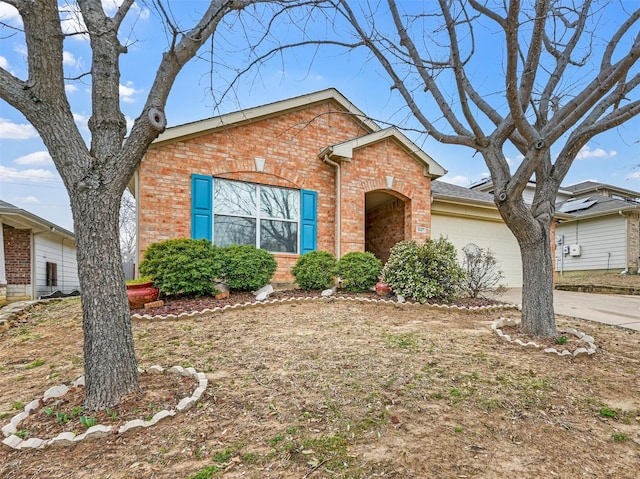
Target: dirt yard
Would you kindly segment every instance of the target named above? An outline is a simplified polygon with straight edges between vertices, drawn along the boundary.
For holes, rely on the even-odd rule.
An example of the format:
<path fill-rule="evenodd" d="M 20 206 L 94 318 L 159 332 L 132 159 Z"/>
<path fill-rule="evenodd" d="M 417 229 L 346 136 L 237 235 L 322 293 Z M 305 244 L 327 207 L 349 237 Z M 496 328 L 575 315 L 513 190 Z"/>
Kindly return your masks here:
<path fill-rule="evenodd" d="M 133 322 L 139 366 L 192 366 L 206 374 L 210 385 L 196 407 L 149 428 L 63 447 L 18 452 L 0 444 L 0 478 L 31 478 L 455 478 L 554 477 L 563 478 L 636 478 L 640 461 L 640 334 L 560 316 L 557 321 L 593 336 L 599 349 L 596 355 L 572 360 L 508 344 L 491 332 L 490 323 L 501 316 L 518 317 L 518 311 L 463 313 L 409 305 L 382 305 L 335 301 L 326 303 L 295 302 L 230 311 L 177 322 Z M 77 299 L 36 306 L 24 323 L 0 335 L 0 425 L 4 425 L 23 407 L 53 385 L 69 384 L 83 373 L 80 308 Z M 192 386 L 163 384 L 163 397 L 139 395 L 135 408 L 127 403 L 111 411 L 111 420 L 122 420 L 133 411 L 143 417 L 174 400 L 171 389 Z M 61 426 L 75 430 L 83 427 L 71 419 Z M 39 417 L 33 417 L 29 427 L 36 431 Z M 39 412 L 42 423 L 51 417 Z M 19 431 L 28 438 L 32 431 Z"/>

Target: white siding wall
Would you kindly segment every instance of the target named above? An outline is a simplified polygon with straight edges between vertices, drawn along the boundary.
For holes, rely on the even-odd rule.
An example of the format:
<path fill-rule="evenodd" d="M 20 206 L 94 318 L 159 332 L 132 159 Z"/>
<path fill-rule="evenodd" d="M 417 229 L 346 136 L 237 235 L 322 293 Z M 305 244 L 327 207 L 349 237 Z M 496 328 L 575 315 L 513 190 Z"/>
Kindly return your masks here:
<path fill-rule="evenodd" d="M 501 283 L 509 287 L 522 287 L 522 265 L 519 247 L 514 236 L 504 223 L 486 220 L 442 215 L 432 212 L 432 238 L 437 239 L 440 235 L 448 237 L 449 241 L 455 246 L 458 252 L 458 258 L 462 259 L 462 249 L 469 243 L 473 243 L 484 249 L 490 248 L 499 263 L 498 268 L 503 271 L 505 278 Z"/>
<path fill-rule="evenodd" d="M 68 239 L 63 239 L 58 236 L 47 234 L 36 234 L 34 239 L 35 263 L 35 282 L 36 298 L 42 295 L 48 294 L 56 290 L 59 290 L 64 293 L 69 293 L 74 290 L 79 290 L 79 282 L 77 270 L 77 265 L 75 243 Z M 57 286 L 51 287 L 46 285 L 46 262 L 57 263 Z"/>
<path fill-rule="evenodd" d="M 562 267 L 563 271 L 600 270 L 623 270 L 627 267 L 626 254 L 626 221 L 624 217 L 617 215 L 581 220 L 563 224 L 558 224 L 556 228 L 556 236 L 564 234 L 564 245 L 571 245 L 578 244 L 581 248 L 581 256 L 573 257 L 568 254 L 563 254 L 561 245 L 557 245 L 556 252 L 556 270 L 561 271 L 561 258 L 563 262 Z"/>

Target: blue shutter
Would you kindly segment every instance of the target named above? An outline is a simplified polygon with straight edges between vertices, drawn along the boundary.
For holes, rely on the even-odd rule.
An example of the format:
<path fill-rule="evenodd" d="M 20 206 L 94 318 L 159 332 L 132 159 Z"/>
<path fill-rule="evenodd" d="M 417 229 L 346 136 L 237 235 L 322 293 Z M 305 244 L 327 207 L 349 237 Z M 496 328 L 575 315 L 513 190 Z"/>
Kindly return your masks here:
<path fill-rule="evenodd" d="M 317 192 L 308 190 L 301 190 L 301 232 L 300 239 L 301 243 L 300 250 L 300 255 L 317 249 Z"/>
<path fill-rule="evenodd" d="M 192 238 L 197 239 L 205 238 L 212 241 L 212 192 L 213 180 L 211 176 L 192 174 L 192 208 L 191 231 Z"/>

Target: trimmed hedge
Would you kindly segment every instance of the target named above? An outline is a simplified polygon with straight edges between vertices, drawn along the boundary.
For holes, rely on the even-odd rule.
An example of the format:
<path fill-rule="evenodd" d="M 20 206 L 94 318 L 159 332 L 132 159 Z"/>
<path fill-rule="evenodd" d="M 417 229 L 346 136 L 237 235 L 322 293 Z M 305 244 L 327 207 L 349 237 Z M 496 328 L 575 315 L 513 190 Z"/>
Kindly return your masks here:
<path fill-rule="evenodd" d="M 350 252 L 341 257 L 337 264 L 336 274 L 340 277 L 342 290 L 353 292 L 363 292 L 368 290 L 377 283 L 382 269 L 382 262 L 370 252 Z"/>
<path fill-rule="evenodd" d="M 291 270 L 299 287 L 305 291 L 320 290 L 325 288 L 333 283 L 336 272 L 337 261 L 334 255 L 325 251 L 313 251 L 300 256 Z"/>
<path fill-rule="evenodd" d="M 203 239 L 197 240 L 184 238 L 182 239 L 173 239 L 151 244 L 145 252 L 139 269 L 140 275 L 152 277 L 155 285 L 166 295 L 174 295 L 181 294 L 193 296 L 212 295 L 215 291 L 213 279 L 222 276 L 222 264 L 220 256 L 220 249 L 207 240 Z"/>
<path fill-rule="evenodd" d="M 252 245 L 232 245 L 220 249 L 222 260 L 222 276 L 224 281 L 230 290 L 251 291 L 256 290 L 268 284 L 271 280 L 277 268 L 277 263 L 275 257 L 270 253 L 263 249 L 259 249 Z"/>

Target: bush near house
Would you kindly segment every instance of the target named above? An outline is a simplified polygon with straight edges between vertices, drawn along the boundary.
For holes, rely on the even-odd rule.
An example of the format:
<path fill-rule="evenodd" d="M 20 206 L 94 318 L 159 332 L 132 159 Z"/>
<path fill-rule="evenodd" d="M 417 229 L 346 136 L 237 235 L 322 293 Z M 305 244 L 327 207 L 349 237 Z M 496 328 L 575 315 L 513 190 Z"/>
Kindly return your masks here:
<path fill-rule="evenodd" d="M 199 240 L 185 238 L 168 240 L 152 244 L 145 252 L 139 270 L 141 275 L 152 277 L 156 287 L 160 288 L 161 292 L 167 295 L 183 294 L 193 296 L 212 295 L 215 291 L 213 279 L 222 276 L 222 263 L 220 249 L 204 238 Z"/>
<path fill-rule="evenodd" d="M 270 282 L 277 268 L 277 262 L 274 256 L 270 253 L 263 249 L 259 249 L 252 245 L 232 245 L 219 249 L 221 250 L 222 272 L 222 278 L 230 290 L 248 291 L 257 290 Z"/>
<path fill-rule="evenodd" d="M 313 251 L 300 256 L 291 270 L 299 287 L 305 291 L 318 290 L 323 289 L 333 283 L 336 272 L 337 261 L 334 255 L 325 251 Z"/>
<path fill-rule="evenodd" d="M 505 288 L 498 285 L 504 277 L 503 272 L 498 269 L 498 262 L 493 252 L 490 248 L 483 249 L 472 243 L 468 243 L 462 250 L 463 254 L 463 269 L 465 274 L 462 283 L 462 289 L 470 298 L 477 298 L 480 294 Z"/>
<path fill-rule="evenodd" d="M 433 299 L 448 302 L 453 300 L 459 292 L 464 273 L 457 261 L 456 248 L 445 238 L 441 237 L 437 240 L 429 239 L 422 246 L 413 241 L 403 241 L 396 244 L 391 250 L 389 259 L 382 271 L 383 281 L 392 287 L 393 291 L 419 302 L 426 302 Z"/>
<path fill-rule="evenodd" d="M 382 262 L 370 252 L 350 252 L 341 257 L 337 264 L 336 274 L 341 278 L 341 286 L 344 290 L 352 292 L 363 292 L 368 290 L 376 284 L 379 278 L 382 268 Z"/>

